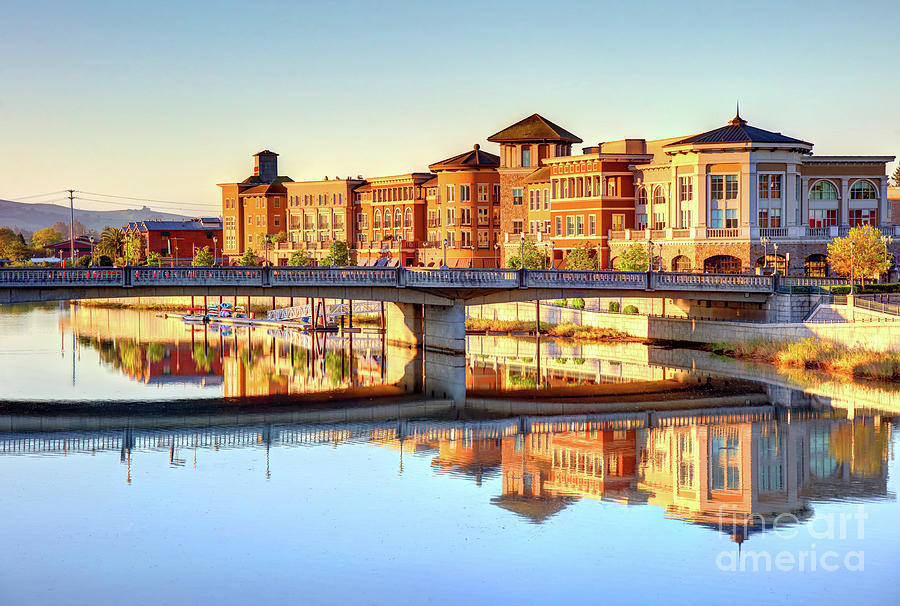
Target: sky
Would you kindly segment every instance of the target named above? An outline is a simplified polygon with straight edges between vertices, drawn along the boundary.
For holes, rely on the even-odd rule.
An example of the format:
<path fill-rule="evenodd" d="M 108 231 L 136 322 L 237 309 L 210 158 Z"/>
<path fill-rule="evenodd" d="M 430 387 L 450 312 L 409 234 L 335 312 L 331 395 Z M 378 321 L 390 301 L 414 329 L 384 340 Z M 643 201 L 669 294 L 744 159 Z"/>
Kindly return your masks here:
<path fill-rule="evenodd" d="M 279 172 L 296 180 L 349 175 L 379 176 L 413 171 L 481 144 L 484 150 L 497 151 L 485 138 L 535 111 L 585 139 L 585 145 L 628 137 L 654 139 L 702 132 L 726 124 L 740 100 L 741 114 L 750 124 L 814 142 L 816 154 L 900 155 L 900 78 L 896 77 L 900 4 L 897 0 L 778 2 L 466 2 L 204 2 L 0 1 L 0 198 L 46 203 L 61 200 L 60 189 L 79 189 L 78 209 L 139 208 L 144 202 L 95 195 L 106 194 L 161 201 L 147 204 L 157 210 L 195 214 L 221 211 L 219 183 L 239 181 L 251 173 L 251 155 L 265 148 L 279 153 Z"/>

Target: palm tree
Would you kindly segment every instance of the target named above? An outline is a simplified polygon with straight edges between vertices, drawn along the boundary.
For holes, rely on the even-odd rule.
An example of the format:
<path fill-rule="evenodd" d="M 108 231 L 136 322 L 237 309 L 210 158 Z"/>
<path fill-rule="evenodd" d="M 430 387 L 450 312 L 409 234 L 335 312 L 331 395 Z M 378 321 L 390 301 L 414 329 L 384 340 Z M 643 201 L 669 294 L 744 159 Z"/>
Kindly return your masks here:
<path fill-rule="evenodd" d="M 116 258 L 120 256 L 125 240 L 125 236 L 123 230 L 119 228 L 109 227 L 105 227 L 102 232 L 98 243 L 95 250 L 101 255 L 108 256 L 115 262 Z"/>

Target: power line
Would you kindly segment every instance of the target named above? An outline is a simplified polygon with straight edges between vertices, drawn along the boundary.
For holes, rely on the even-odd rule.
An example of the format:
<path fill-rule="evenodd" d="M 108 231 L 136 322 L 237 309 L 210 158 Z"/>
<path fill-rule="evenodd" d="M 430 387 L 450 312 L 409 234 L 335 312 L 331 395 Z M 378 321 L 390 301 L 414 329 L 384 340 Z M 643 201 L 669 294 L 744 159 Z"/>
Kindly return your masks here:
<path fill-rule="evenodd" d="M 109 198 L 115 198 L 161 204 L 169 204 L 193 206 L 207 206 L 219 208 L 219 205 L 209 203 L 191 202 L 164 200 L 160 200 L 147 198 L 126 196 L 82 191 L 79 190 L 75 192 L 92 196 L 97 196 Z"/>
<path fill-rule="evenodd" d="M 139 210 L 141 209 L 136 209 L 124 202 L 120 202 L 109 200 L 103 200 L 81 196 L 76 196 L 77 201 L 78 200 L 116 206 L 124 210 Z M 178 210 L 184 211 L 187 205 L 168 206 L 158 203 L 154 203 L 155 208 L 161 206 L 163 210 L 169 211 Z"/>
<path fill-rule="evenodd" d="M 12 198 L 8 199 L 8 201 L 18 201 L 25 200 L 33 198 L 43 197 L 53 195 L 66 193 L 68 190 L 59 190 L 57 191 L 39 194 L 35 194 L 26 196 L 19 196 Z"/>

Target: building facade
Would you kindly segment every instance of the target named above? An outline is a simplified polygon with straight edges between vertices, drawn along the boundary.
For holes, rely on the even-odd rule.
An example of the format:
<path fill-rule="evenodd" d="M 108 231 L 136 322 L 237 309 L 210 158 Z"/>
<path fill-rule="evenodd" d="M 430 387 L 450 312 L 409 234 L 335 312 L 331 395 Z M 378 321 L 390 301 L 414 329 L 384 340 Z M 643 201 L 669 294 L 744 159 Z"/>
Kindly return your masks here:
<path fill-rule="evenodd" d="M 327 255 L 332 242 L 345 242 L 352 246 L 356 239 L 356 234 L 353 198 L 355 189 L 365 182 L 362 178 L 330 179 L 326 178 L 319 181 L 305 181 L 284 183 L 287 194 L 288 231 L 286 241 L 277 243 L 275 257 L 278 264 L 286 264 L 293 250 L 303 250 L 312 258 L 318 260 Z"/>
<path fill-rule="evenodd" d="M 217 217 L 211 218 L 197 218 L 181 221 L 159 220 L 148 220 L 128 223 L 124 227 L 124 235 L 139 234 L 142 242 L 142 257 L 146 258 L 153 252 L 176 264 L 191 262 L 197 251 L 207 247 L 218 263 L 221 258 L 223 239 L 222 220 Z"/>
<path fill-rule="evenodd" d="M 355 245 L 358 265 L 397 265 L 410 266 L 421 265 L 420 252 L 427 236 L 426 219 L 426 189 L 424 184 L 435 176 L 430 173 L 417 172 L 398 175 L 372 178 L 355 190 L 354 203 L 356 218 L 357 239 Z"/>

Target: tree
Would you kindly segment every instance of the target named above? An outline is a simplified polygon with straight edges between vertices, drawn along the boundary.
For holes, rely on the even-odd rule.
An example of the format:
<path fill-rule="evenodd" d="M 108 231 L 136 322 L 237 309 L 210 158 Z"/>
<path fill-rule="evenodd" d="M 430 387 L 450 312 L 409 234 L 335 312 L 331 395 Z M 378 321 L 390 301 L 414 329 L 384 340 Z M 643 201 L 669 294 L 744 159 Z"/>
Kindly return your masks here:
<path fill-rule="evenodd" d="M 31 240 L 32 244 L 35 248 L 44 248 L 49 245 L 57 243 L 63 240 L 63 237 L 61 233 L 52 228 L 42 228 L 33 233 Z"/>
<path fill-rule="evenodd" d="M 122 229 L 111 227 L 106 227 L 102 232 L 96 247 L 96 253 L 115 259 L 114 258 L 118 257 L 125 241 L 125 235 Z"/>
<path fill-rule="evenodd" d="M 244 267 L 255 267 L 259 265 L 257 255 L 252 248 L 247 248 L 238 262 L 238 265 Z"/>
<path fill-rule="evenodd" d="M 635 242 L 625 249 L 619 257 L 618 269 L 625 271 L 647 271 L 648 267 L 648 258 L 647 247 L 639 242 Z"/>
<path fill-rule="evenodd" d="M 549 264 L 548 256 L 542 251 L 538 249 L 537 245 L 531 239 L 526 239 L 520 249 L 520 254 L 509 257 L 507 261 L 509 267 L 519 269 L 522 264 L 520 256 L 524 256 L 525 266 L 526 269 L 546 269 Z"/>
<path fill-rule="evenodd" d="M 204 246 L 203 248 L 196 251 L 192 262 L 192 266 L 197 267 L 208 267 L 214 265 L 215 261 L 213 256 L 208 246 Z"/>
<path fill-rule="evenodd" d="M 349 248 L 346 242 L 336 241 L 332 241 L 329 248 L 329 253 L 321 260 L 320 265 L 323 266 L 345 266 L 349 265 L 350 259 L 350 255 Z"/>
<path fill-rule="evenodd" d="M 286 241 L 286 236 L 284 230 L 275 234 L 270 237 L 271 242 L 278 244 L 278 243 L 282 243 Z"/>
<path fill-rule="evenodd" d="M 863 279 L 879 275 L 889 270 L 893 264 L 893 255 L 887 251 L 887 244 L 880 231 L 869 224 L 851 228 L 847 236 L 836 238 L 828 245 L 828 264 L 837 275 L 850 278 L 859 277 Z"/>
<path fill-rule="evenodd" d="M 144 241 L 142 235 L 136 232 L 133 232 L 126 237 L 124 244 L 124 260 L 127 265 L 139 265 L 143 262 Z"/>
<path fill-rule="evenodd" d="M 289 265 L 287 266 L 302 267 L 316 266 L 316 261 L 308 255 L 306 251 L 300 250 L 296 250 L 292 252 L 287 264 Z"/>
<path fill-rule="evenodd" d="M 565 257 L 565 266 L 567 270 L 595 270 L 598 268 L 597 261 L 597 257 L 592 255 L 593 248 L 586 244 L 580 245 L 576 245 Z"/>
<path fill-rule="evenodd" d="M 70 225 L 68 222 L 57 221 L 50 227 L 54 230 L 61 234 L 63 239 L 69 239 Z M 87 235 L 87 231 L 84 225 L 76 220 L 73 225 L 74 236 L 79 237 Z"/>
<path fill-rule="evenodd" d="M 10 228 L 6 226 L 2 226 L 0 229 L 0 250 L 10 242 L 17 239 L 16 233 Z"/>
<path fill-rule="evenodd" d="M 900 186 L 900 165 L 899 163 L 892 175 L 893 185 L 896 186 Z"/>
<path fill-rule="evenodd" d="M 18 261 L 22 261 L 31 257 L 32 251 L 18 238 L 12 238 L 0 251 L 0 255 L 14 262 Z"/>
<path fill-rule="evenodd" d="M 146 266 L 162 267 L 162 256 L 157 252 L 150 252 L 147 257 L 145 262 Z"/>

